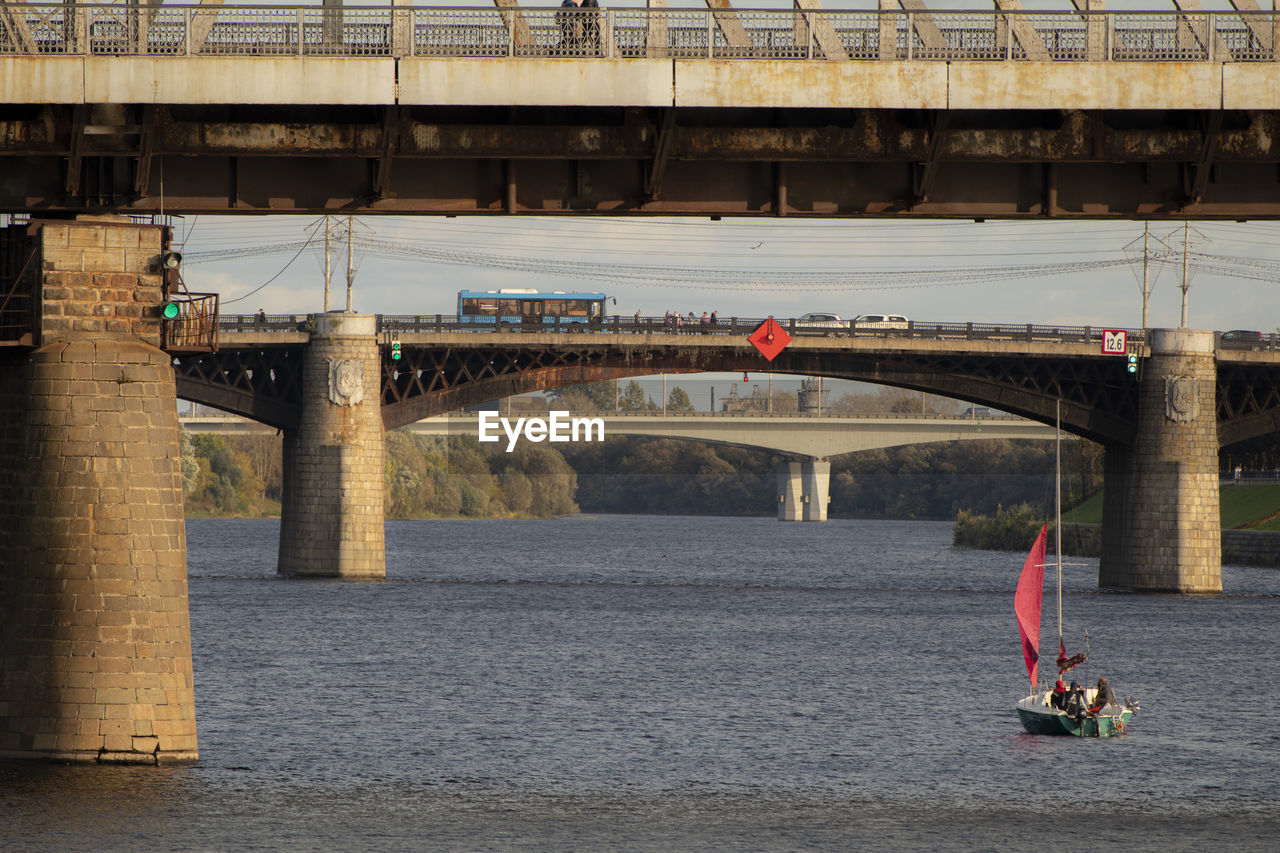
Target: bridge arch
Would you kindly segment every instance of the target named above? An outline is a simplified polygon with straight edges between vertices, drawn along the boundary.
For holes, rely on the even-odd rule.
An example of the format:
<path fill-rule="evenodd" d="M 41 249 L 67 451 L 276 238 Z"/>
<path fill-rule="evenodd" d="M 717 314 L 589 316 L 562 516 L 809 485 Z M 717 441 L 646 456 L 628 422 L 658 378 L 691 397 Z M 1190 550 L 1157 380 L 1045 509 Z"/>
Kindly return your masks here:
<path fill-rule="evenodd" d="M 472 405 L 513 395 L 583 383 L 648 375 L 717 372 L 762 372 L 852 380 L 925 392 L 999 409 L 1032 420 L 1052 425 L 1058 398 L 1062 399 L 1063 430 L 1102 443 L 1132 443 L 1137 409 L 1136 382 L 1125 377 L 1120 360 L 1091 353 L 1010 356 L 1000 352 L 970 353 L 852 350 L 833 345 L 785 350 L 770 364 L 748 345 L 682 347 L 676 335 L 671 345 L 585 344 L 575 336 L 559 347 L 505 344 L 466 350 L 430 344 L 403 343 L 403 364 L 384 372 L 383 425 L 393 428 Z"/>

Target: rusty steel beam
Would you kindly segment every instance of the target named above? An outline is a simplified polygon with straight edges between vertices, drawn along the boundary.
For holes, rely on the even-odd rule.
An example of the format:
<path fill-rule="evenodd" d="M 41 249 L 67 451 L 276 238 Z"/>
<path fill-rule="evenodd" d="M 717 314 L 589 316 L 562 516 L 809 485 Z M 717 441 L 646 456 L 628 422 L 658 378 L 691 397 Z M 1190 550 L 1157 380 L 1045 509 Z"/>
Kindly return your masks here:
<path fill-rule="evenodd" d="M 851 216 L 1089 217 L 1254 218 L 1280 214 L 1280 112 L 1248 111 L 1117 113 L 1094 111 L 1028 111 L 1016 114 L 964 111 L 819 110 L 790 113 L 680 109 L 436 110 L 424 107 L 325 109 L 321 123 L 308 110 L 119 106 L 106 113 L 100 106 L 0 107 L 0 211 L 156 210 L 162 169 L 166 209 L 174 212 L 257 211 L 382 211 L 408 213 L 568 213 Z"/>
<path fill-rule="evenodd" d="M 777 216 L 777 164 L 763 162 L 668 161 L 660 198 L 650 199 L 645 194 L 646 161 L 428 160 L 398 159 L 384 198 L 374 197 L 370 161 L 332 158 L 165 158 L 155 169 L 164 168 L 164 210 L 175 213 L 258 212 L 318 213 L 339 211 L 462 215 L 504 213 Z M 1275 164 L 1218 164 L 1201 200 L 1190 201 L 1184 189 L 1185 163 L 1056 164 L 1056 194 L 1051 209 L 1048 171 L 1043 163 L 950 163 L 936 175 L 928 200 L 920 200 L 914 192 L 912 163 L 861 162 L 857 163 L 790 162 L 785 173 L 787 215 L 826 217 L 886 216 L 992 218 L 1103 218 L 1206 219 L 1280 218 L 1280 185 Z M 137 154 L 126 158 L 94 157 L 93 192 L 81 195 L 64 191 L 65 164 L 60 158 L 12 158 L 10 168 L 0 170 L 0 211 L 158 211 L 159 197 L 127 198 L 133 179 L 110 166 L 132 166 Z"/>
<path fill-rule="evenodd" d="M 1209 182 L 1220 138 L 1223 115 L 1219 110 L 1209 114 L 1206 121 L 1200 157 L 1191 170 L 1192 180 L 1188 195 L 1190 201 L 1197 202 L 1202 198 Z"/>
<path fill-rule="evenodd" d="M 928 161 L 931 155 L 950 161 L 988 162 L 1201 162 L 1205 155 L 1205 125 L 1214 126 L 1212 162 L 1280 162 L 1280 112 L 1187 113 L 1176 119 L 1167 116 L 1137 128 L 1126 118 L 1092 111 L 1046 112 L 1036 124 L 1027 118 L 1018 126 L 1003 126 L 997 116 L 948 110 L 945 135 L 930 132 L 939 115 L 909 124 L 889 110 L 830 111 L 829 122 L 803 126 L 720 127 L 706 124 L 704 114 L 691 110 L 629 111 L 619 124 L 437 123 L 411 117 L 407 108 L 386 108 L 378 120 L 302 124 L 293 122 L 177 120 L 167 107 L 154 110 L 153 154 L 187 156 L 343 157 L 382 159 L 390 152 L 397 158 L 653 160 L 657 152 L 670 159 L 738 161 Z M 68 155 L 73 146 L 75 107 L 45 107 L 37 118 L 0 119 L 0 156 Z M 84 154 L 137 154 L 137 146 L 111 134 L 80 140 Z"/>

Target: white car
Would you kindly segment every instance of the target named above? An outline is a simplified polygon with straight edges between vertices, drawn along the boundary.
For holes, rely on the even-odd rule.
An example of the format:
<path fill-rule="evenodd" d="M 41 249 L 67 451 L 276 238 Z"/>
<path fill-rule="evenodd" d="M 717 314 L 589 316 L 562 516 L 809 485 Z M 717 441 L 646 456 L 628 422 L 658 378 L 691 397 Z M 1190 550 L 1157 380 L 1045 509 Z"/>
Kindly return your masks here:
<path fill-rule="evenodd" d="M 844 329 L 848 328 L 847 324 L 837 313 L 807 313 L 796 319 L 795 324 L 797 328 Z"/>
<path fill-rule="evenodd" d="M 902 314 L 865 314 L 859 316 L 853 322 L 856 329 L 909 329 L 909 319 Z"/>

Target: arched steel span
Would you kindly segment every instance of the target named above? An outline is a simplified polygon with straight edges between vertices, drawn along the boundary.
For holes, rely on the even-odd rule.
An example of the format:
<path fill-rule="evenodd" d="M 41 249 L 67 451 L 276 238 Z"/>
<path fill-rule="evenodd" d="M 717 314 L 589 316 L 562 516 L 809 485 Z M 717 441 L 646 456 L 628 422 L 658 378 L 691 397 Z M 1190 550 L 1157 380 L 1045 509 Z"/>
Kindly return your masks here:
<path fill-rule="evenodd" d="M 405 342 L 401 362 L 384 361 L 381 395 L 384 425 L 390 428 L 501 397 L 578 383 L 665 373 L 768 372 L 858 380 L 948 396 L 991 407 L 1045 423 L 1053 422 L 1055 401 L 1062 398 L 1064 431 L 1107 444 L 1132 445 L 1136 419 L 1137 381 L 1126 372 L 1122 360 L 1087 347 L 962 350 L 918 350 L 885 340 L 883 348 L 851 350 L 839 343 L 789 347 L 771 363 L 738 342 L 709 345 L 632 344 L 573 336 L 571 342 L 496 343 L 472 334 L 470 343 Z M 303 339 L 272 346 L 258 344 L 226 346 L 217 353 L 175 359 L 178 396 L 283 429 L 297 428 L 301 413 L 301 371 Z M 1217 398 L 1220 447 L 1280 430 L 1280 366 L 1265 359 L 1270 353 L 1220 353 Z"/>
<path fill-rule="evenodd" d="M 1103 443 L 1132 444 L 1137 415 L 1137 384 L 1120 359 L 1095 353 L 959 353 L 800 348 L 784 350 L 773 362 L 767 362 L 752 348 L 736 344 L 690 347 L 582 342 L 571 346 L 506 345 L 470 347 L 403 345 L 402 360 L 384 371 L 383 420 L 388 429 L 500 397 L 578 383 L 663 373 L 726 372 L 770 372 L 858 380 L 939 394 L 993 407 L 1045 423 L 1053 423 L 1056 399 L 1063 399 L 1063 426 L 1067 431 Z"/>

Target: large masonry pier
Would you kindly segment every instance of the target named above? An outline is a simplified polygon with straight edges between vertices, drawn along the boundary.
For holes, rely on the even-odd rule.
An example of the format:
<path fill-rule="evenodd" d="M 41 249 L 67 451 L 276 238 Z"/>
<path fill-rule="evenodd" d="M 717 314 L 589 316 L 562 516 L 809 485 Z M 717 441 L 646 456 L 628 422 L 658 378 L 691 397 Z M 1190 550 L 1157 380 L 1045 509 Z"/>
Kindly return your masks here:
<path fill-rule="evenodd" d="M 1184 330 L 1152 330 L 1150 358 L 1146 360 L 1140 386 L 1137 437 L 1134 448 L 1108 446 L 1106 452 L 1104 520 L 1099 586 L 1151 591 L 1218 593 L 1222 588 L 1214 336 L 1212 332 Z"/>
<path fill-rule="evenodd" d="M 278 570 L 280 574 L 331 577 L 385 577 L 384 484 L 385 435 L 381 415 L 381 366 L 375 316 L 333 311 L 315 317 L 316 327 L 304 354 L 302 423 L 298 431 L 286 433 L 284 444 L 284 486 Z"/>
<path fill-rule="evenodd" d="M 109 217 L 31 223 L 27 254 L 38 274 L 34 304 L 34 350 L 0 350 L 0 568 L 0 755 L 84 762 L 161 763 L 197 758 L 180 453 L 174 374 L 170 359 L 160 348 L 161 277 L 158 271 L 164 228 Z"/>

